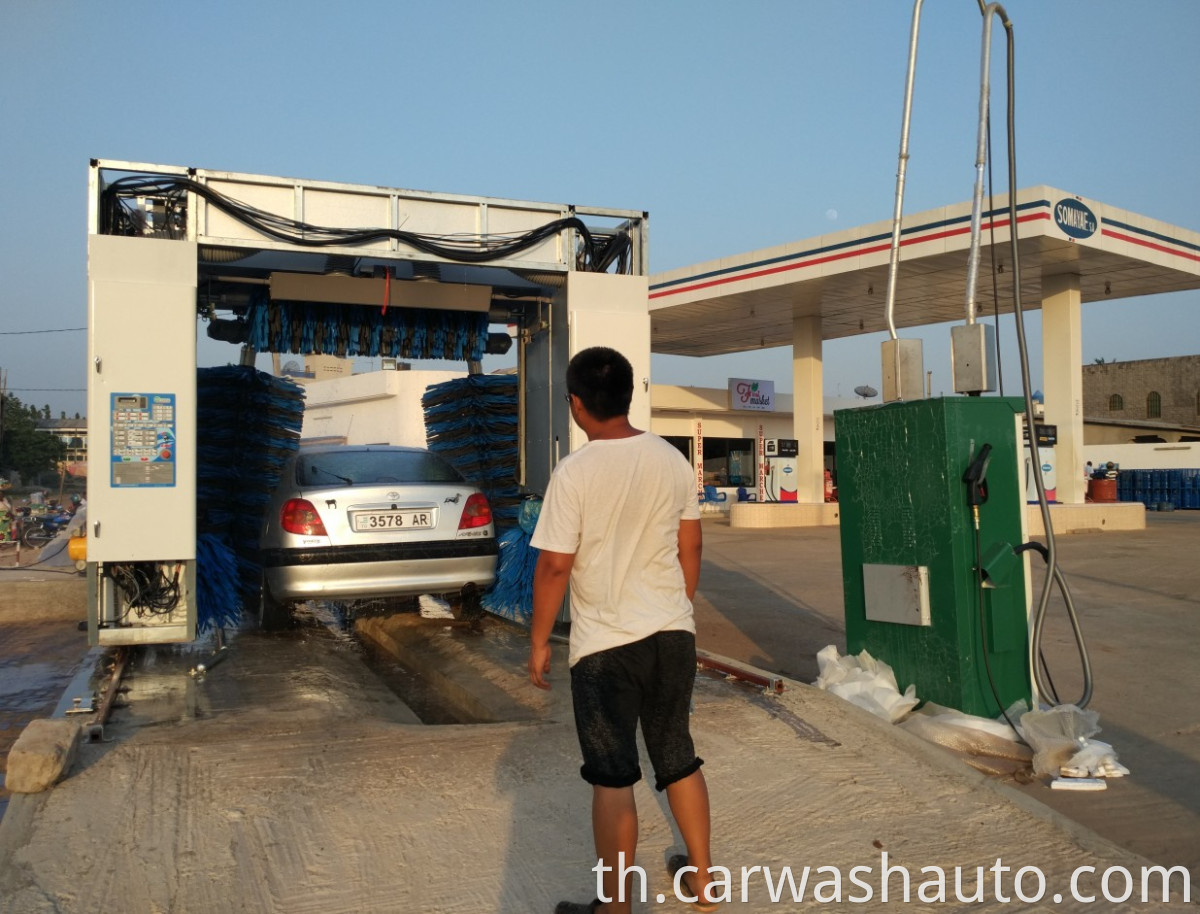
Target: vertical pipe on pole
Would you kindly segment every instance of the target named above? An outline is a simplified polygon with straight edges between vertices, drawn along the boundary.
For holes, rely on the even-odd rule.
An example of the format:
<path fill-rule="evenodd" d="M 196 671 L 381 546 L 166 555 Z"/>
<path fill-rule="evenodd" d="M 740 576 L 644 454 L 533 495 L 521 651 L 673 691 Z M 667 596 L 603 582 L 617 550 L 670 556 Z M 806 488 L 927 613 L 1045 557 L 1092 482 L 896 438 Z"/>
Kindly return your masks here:
<path fill-rule="evenodd" d="M 983 28 L 980 85 L 979 114 L 977 133 L 977 150 L 975 166 L 975 178 L 970 226 L 970 242 L 966 288 L 966 323 L 970 325 L 976 323 L 976 302 L 975 298 L 981 251 L 981 217 L 987 150 L 987 128 L 990 94 L 990 54 L 993 16 L 998 14 L 1007 25 L 1008 16 L 999 3 L 990 3 L 983 10 Z M 1010 228 L 1010 232 L 1015 231 L 1015 222 Z M 1015 188 L 1010 188 L 1010 195 L 1015 193 Z"/>
<path fill-rule="evenodd" d="M 897 336 L 894 319 L 895 294 L 897 281 L 904 188 L 908 157 L 909 134 L 920 16 L 923 0 L 915 0 L 913 11 L 904 98 L 900 146 L 888 278 L 886 296 L 886 317 L 890 338 L 894 340 Z M 896 377 L 899 377 L 899 356 L 897 351 Z"/>

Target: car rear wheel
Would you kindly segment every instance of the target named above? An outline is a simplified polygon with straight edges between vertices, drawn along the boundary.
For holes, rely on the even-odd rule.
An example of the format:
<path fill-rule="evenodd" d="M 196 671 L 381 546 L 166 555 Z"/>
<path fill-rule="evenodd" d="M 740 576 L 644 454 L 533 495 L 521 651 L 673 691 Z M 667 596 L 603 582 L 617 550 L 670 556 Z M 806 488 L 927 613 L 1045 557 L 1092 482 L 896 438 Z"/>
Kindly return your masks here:
<path fill-rule="evenodd" d="M 266 631 L 280 631 L 290 626 L 292 619 L 292 604 L 287 601 L 281 601 L 275 598 L 271 591 L 265 572 L 262 576 L 260 591 L 261 596 L 260 605 L 260 627 Z"/>

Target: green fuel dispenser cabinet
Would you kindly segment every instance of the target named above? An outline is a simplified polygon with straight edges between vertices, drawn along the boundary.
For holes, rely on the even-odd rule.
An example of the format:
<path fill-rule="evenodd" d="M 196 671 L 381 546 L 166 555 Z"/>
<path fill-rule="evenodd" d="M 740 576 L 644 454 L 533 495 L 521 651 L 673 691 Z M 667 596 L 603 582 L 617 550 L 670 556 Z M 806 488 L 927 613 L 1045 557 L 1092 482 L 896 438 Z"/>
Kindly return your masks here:
<path fill-rule="evenodd" d="M 848 654 L 864 650 L 893 666 L 901 690 L 915 683 L 918 697 L 976 715 L 994 717 L 1018 698 L 1031 699 L 1025 560 L 1012 552 L 1022 541 L 1023 490 L 1019 487 L 1019 421 L 1024 403 L 1012 398 L 952 397 L 837 411 L 836 450 Z M 982 612 L 977 567 L 984 569 Z M 978 538 L 971 501 L 978 501 Z M 973 470 L 974 486 L 963 480 Z"/>

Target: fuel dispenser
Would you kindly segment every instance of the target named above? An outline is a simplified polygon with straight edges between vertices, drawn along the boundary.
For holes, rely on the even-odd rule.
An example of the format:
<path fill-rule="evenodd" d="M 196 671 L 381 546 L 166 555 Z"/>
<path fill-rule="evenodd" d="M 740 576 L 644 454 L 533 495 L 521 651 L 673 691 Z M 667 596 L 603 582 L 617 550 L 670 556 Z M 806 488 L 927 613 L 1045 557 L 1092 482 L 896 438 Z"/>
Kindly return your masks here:
<path fill-rule="evenodd" d="M 772 439 L 764 439 L 764 469 L 765 497 L 767 502 L 796 502 L 798 497 L 798 472 L 797 468 L 798 444 L 797 439 Z"/>
<path fill-rule="evenodd" d="M 1057 426 L 1035 423 L 1038 456 L 1036 464 L 1029 441 L 1029 422 L 1024 422 L 1023 426 L 1025 474 L 1026 482 L 1026 500 L 1031 504 L 1038 503 L 1038 491 L 1034 474 L 1035 468 L 1040 468 L 1043 489 L 1048 502 L 1053 503 L 1057 501 L 1057 464 L 1055 454 L 1055 446 L 1057 442 Z"/>
<path fill-rule="evenodd" d="M 1059 585 L 1079 650 L 1085 689 L 1074 705 L 1086 708 L 1092 689 L 1090 665 L 1073 602 L 1058 567 L 1037 433 L 1029 438 L 1033 481 L 1046 535 L 1046 546 L 1023 541 L 1022 418 L 1034 415 L 1023 319 L 1011 95 L 1009 99 L 1009 185 L 1008 218 L 1014 316 L 1020 357 L 1023 398 L 982 396 L 997 389 L 995 328 L 977 320 L 976 289 L 981 260 L 983 179 L 986 172 L 992 24 L 997 17 L 1007 31 L 1010 86 L 1013 66 L 1012 23 L 998 3 L 983 7 L 983 45 L 970 248 L 966 264 L 965 323 L 951 329 L 951 364 L 956 398 L 923 399 L 921 340 L 901 340 L 896 333 L 895 305 L 901 246 L 902 207 L 921 1 L 916 0 L 911 33 L 885 310 L 890 337 L 881 346 L 884 405 L 836 412 L 836 426 L 847 647 L 850 653 L 866 650 L 893 666 L 900 688 L 914 683 L 919 697 L 981 716 L 996 717 L 1017 700 L 1058 699 L 1040 656 L 1039 645 L 1052 583 Z M 1032 610 L 1027 552 L 1035 547 L 1046 560 L 1045 580 Z"/>
<path fill-rule="evenodd" d="M 1018 428 L 1024 404 L 1012 398 L 943 398 L 837 411 L 836 423 L 847 644 L 848 654 L 865 650 L 893 666 L 901 689 L 914 682 L 919 697 L 973 714 L 994 717 L 1018 699 L 1031 699 L 1025 559 L 1013 551 L 1022 543 L 1023 490 L 1018 473 Z"/>

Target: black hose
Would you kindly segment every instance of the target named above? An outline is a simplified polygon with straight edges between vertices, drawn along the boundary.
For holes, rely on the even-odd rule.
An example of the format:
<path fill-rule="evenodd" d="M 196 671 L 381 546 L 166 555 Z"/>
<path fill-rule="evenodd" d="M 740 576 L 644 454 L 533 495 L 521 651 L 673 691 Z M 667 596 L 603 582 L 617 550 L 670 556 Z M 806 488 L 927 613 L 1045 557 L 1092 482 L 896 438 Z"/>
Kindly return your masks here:
<path fill-rule="evenodd" d="M 982 564 L 982 555 L 979 526 L 977 521 L 974 526 L 975 561 L 981 648 L 988 682 L 994 699 L 1003 717 L 1015 734 L 1020 734 L 1014 723 L 1009 717 L 1004 704 L 999 695 L 990 663 L 989 651 L 986 632 L 987 628 L 984 604 L 984 580 Z"/>

